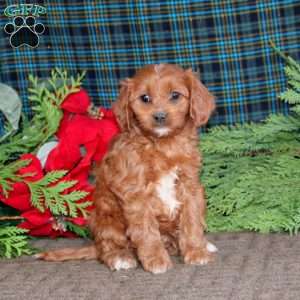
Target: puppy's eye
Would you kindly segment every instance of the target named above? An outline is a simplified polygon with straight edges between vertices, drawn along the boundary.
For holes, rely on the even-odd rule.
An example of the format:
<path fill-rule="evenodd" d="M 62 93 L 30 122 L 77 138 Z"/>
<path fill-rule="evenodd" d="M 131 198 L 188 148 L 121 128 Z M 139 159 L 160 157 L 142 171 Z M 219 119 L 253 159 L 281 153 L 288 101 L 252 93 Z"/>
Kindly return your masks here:
<path fill-rule="evenodd" d="M 141 95 L 140 98 L 140 100 L 145 103 L 147 103 L 151 102 L 151 99 L 149 95 L 143 94 L 145 95 Z"/>
<path fill-rule="evenodd" d="M 180 98 L 181 94 L 179 92 L 173 91 L 170 96 L 170 100 L 175 102 Z"/>

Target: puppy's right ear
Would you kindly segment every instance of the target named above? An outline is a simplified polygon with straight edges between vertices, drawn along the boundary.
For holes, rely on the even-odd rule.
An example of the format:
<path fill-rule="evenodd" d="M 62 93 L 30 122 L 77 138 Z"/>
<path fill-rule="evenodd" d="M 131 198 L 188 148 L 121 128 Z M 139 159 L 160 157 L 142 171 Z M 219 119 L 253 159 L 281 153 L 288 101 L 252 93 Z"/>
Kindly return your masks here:
<path fill-rule="evenodd" d="M 122 81 L 121 82 L 121 86 L 118 98 L 115 103 L 113 103 L 112 109 L 116 117 L 120 127 L 122 131 L 129 131 L 131 127 L 131 121 L 132 113 L 129 106 L 129 101 L 131 88 L 131 84 L 132 84 L 130 79 L 126 79 Z"/>

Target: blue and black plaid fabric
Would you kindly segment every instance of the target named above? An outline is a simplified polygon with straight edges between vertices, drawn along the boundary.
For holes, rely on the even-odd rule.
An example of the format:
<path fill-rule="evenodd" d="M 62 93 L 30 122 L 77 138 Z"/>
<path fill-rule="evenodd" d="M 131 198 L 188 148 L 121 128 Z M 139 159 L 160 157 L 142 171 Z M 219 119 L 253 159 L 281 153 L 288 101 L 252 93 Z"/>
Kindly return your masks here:
<path fill-rule="evenodd" d="M 53 0 L 49 1 L 26 1 L 30 3 L 43 5 L 47 10 L 46 15 L 38 17 L 35 21 L 43 23 L 47 30 L 41 35 L 38 47 L 32 48 L 25 46 L 13 49 L 9 43 L 9 37 L 2 28 L 13 19 L 3 15 L 4 8 L 19 1 L 2 1 L 0 8 L 2 12 L 0 26 L 0 81 L 14 87 L 22 97 L 24 104 L 24 111 L 30 115 L 30 105 L 27 100 L 28 74 L 32 73 L 41 77 L 47 77 L 53 67 L 63 68 L 75 73 L 83 70 L 87 70 L 84 86 L 96 104 L 109 107 L 118 94 L 118 86 L 119 80 L 132 75 L 135 70 L 146 64 L 166 62 L 178 64 L 184 67 L 190 67 L 200 72 L 202 80 L 216 96 L 218 110 L 210 121 L 210 125 L 262 120 L 270 113 L 281 112 L 288 113 L 288 108 L 277 99 L 277 95 L 286 87 L 282 61 L 269 45 L 270 39 L 280 48 L 295 58 L 300 60 L 300 2 L 296 0 L 242 1 L 217 0 L 213 1 L 177 0 L 104 1 Z"/>

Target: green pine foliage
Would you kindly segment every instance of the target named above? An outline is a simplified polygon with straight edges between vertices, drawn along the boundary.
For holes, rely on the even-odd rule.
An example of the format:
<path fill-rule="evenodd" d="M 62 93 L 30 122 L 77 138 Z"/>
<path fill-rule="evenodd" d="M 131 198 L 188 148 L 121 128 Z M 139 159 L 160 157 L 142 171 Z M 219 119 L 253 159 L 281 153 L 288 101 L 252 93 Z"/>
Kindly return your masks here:
<path fill-rule="evenodd" d="M 262 232 L 277 232 L 286 231 L 290 233 L 297 233 L 300 227 L 300 140 L 299 136 L 300 122 L 300 65 L 291 58 L 280 53 L 286 62 L 285 71 L 288 81 L 288 89 L 280 95 L 280 99 L 290 104 L 291 114 L 286 116 L 280 114 L 271 116 L 261 123 L 255 124 L 254 123 L 227 127 L 222 126 L 213 128 L 208 134 L 204 135 L 201 141 L 201 150 L 203 151 L 204 161 L 203 171 L 201 179 L 206 188 L 208 200 L 208 214 L 207 219 L 209 231 L 235 231 L 252 230 Z"/>
<path fill-rule="evenodd" d="M 61 215 L 73 217 L 77 217 L 79 212 L 81 212 L 81 216 L 87 217 L 86 208 L 91 205 L 91 201 L 77 202 L 87 196 L 89 192 L 83 191 L 72 191 L 68 193 L 63 192 L 74 186 L 77 182 L 76 180 L 62 181 L 56 182 L 60 179 L 65 175 L 66 175 L 67 171 L 60 170 L 47 173 L 41 180 L 33 182 L 27 182 L 31 193 L 31 197 L 32 205 L 42 212 L 44 212 L 46 208 L 49 208 L 53 215 L 59 216 Z"/>
<path fill-rule="evenodd" d="M 41 145 L 48 141 L 58 129 L 63 114 L 60 108 L 61 102 L 70 94 L 78 91 L 84 76 L 84 72 L 74 77 L 68 75 L 66 71 L 56 69 L 51 72 L 51 78 L 41 81 L 37 77 L 29 76 L 29 80 L 31 84 L 29 90 L 30 94 L 29 98 L 32 104 L 32 108 L 34 115 L 32 119 L 28 120 L 23 116 L 20 130 L 2 138 L 0 145 L 0 181 L 1 191 L 4 197 L 7 197 L 12 188 L 12 183 L 22 181 L 27 184 L 31 192 L 31 197 L 32 205 L 42 212 L 47 208 L 57 217 L 61 216 L 76 217 L 80 214 L 86 218 L 87 213 L 86 208 L 92 203 L 87 201 L 83 202 L 79 201 L 87 196 L 89 192 L 77 190 L 72 191 L 68 190 L 76 185 L 77 180 L 60 180 L 66 175 L 67 171 L 62 170 L 50 172 L 44 176 L 41 180 L 33 182 L 26 180 L 26 177 L 34 174 L 17 175 L 17 171 L 30 163 L 30 160 L 17 160 L 21 154 L 28 153 L 35 153 Z M 14 226 L 16 221 L 7 220 L 0 225 L 0 257 L 5 257 L 9 258 L 25 254 L 31 254 L 32 250 L 28 244 L 28 240 L 27 231 Z M 5 216 L 10 215 L 15 215 L 16 211 L 0 203 L 0 214 Z M 85 229 L 68 222 L 70 225 L 66 225 L 70 230 L 85 237 Z"/>
<path fill-rule="evenodd" d="M 30 75 L 29 79 L 31 86 L 29 89 L 30 94 L 29 99 L 32 104 L 32 109 L 34 112 L 34 116 L 30 121 L 23 117 L 23 122 L 21 125 L 21 130 L 2 141 L 0 145 L 0 169 L 4 168 L 4 164 L 19 157 L 19 155 L 26 153 L 31 153 L 37 150 L 39 146 L 46 142 L 57 130 L 62 116 L 62 112 L 60 106 L 66 96 L 79 90 L 84 74 L 84 73 L 77 75 L 77 77 L 69 76 L 66 71 L 56 69 L 51 72 L 51 77 L 44 81 L 39 81 L 38 78 Z"/>
<path fill-rule="evenodd" d="M 13 182 L 18 182 L 23 180 L 24 176 L 25 175 L 20 175 L 16 174 L 17 171 L 22 168 L 26 166 L 30 163 L 31 160 L 27 159 L 29 160 L 18 160 L 11 163 L 4 168 L 0 169 L 0 185 L 2 189 L 2 191 L 5 197 L 9 196 L 8 195 L 8 192 L 11 191 L 12 187 L 11 187 Z M 26 174 L 27 176 L 30 174 Z"/>
<path fill-rule="evenodd" d="M 27 230 L 23 229 L 13 226 L 7 226 L 3 227 L 0 227 L 0 257 L 11 258 L 12 258 L 26 254 L 26 255 L 30 255 L 34 253 L 34 249 L 28 244 L 28 238 L 26 235 Z"/>
<path fill-rule="evenodd" d="M 89 229 L 87 227 L 83 227 L 75 224 L 71 222 L 65 221 L 65 223 L 66 229 L 67 229 L 73 232 L 80 237 L 85 238 L 91 238 L 91 235 Z"/>

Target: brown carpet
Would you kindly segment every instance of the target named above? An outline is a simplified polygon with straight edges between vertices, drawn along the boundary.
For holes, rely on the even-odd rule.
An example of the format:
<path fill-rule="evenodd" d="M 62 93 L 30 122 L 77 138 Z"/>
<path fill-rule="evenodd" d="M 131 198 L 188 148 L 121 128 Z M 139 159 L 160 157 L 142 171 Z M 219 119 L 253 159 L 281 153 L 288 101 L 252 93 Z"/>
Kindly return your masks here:
<path fill-rule="evenodd" d="M 126 299 L 130 300 L 157 299 L 173 300 L 178 299 L 232 300 L 239 299 L 283 300 L 287 299 L 300 300 L 300 235 L 292 237 L 287 235 L 279 234 L 262 235 L 253 233 L 231 234 L 209 234 L 209 239 L 216 244 L 219 249 L 217 260 L 212 264 L 205 266 L 186 266 L 178 258 L 174 258 L 175 267 L 165 274 L 155 275 L 144 272 L 141 267 L 135 270 L 112 272 L 102 265 L 95 261 L 76 261 L 61 263 L 49 263 L 36 260 L 30 257 L 25 257 L 13 260 L 0 260 L 0 300 L 17 299 L 23 300 L 32 299 L 88 299 L 111 300 Z M 77 246 L 86 242 L 82 240 L 47 240 L 37 240 L 37 245 L 45 249 L 60 248 L 66 246 Z"/>

